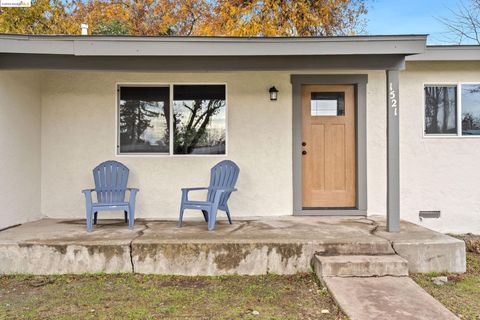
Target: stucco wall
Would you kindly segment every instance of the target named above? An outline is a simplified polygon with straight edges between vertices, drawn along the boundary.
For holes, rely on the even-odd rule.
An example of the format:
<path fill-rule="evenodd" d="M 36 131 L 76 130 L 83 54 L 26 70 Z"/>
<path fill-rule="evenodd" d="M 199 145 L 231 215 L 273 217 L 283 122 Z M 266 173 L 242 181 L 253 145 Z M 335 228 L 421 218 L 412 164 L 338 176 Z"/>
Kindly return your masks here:
<path fill-rule="evenodd" d="M 260 215 L 291 215 L 292 202 L 291 111 L 291 97 L 288 74 L 268 73 L 189 74 L 185 73 L 170 74 L 148 73 L 144 74 L 105 72 L 51 72 L 46 76 L 43 93 L 42 126 L 42 212 L 51 217 L 84 217 L 84 199 L 80 189 L 93 186 L 91 170 L 98 163 L 107 159 L 116 159 L 126 164 L 130 169 L 130 186 L 139 188 L 137 212 L 140 218 L 177 218 L 181 187 L 207 186 L 209 179 L 209 169 L 217 162 L 227 158 L 237 162 L 241 169 L 237 192 L 231 199 L 231 209 L 235 216 Z M 116 82 L 129 83 L 226 83 L 228 111 L 227 156 L 115 156 Z M 271 102 L 268 97 L 268 88 L 274 84 L 281 91 L 278 102 Z"/>
<path fill-rule="evenodd" d="M 84 72 L 1 72 L 0 76 L 0 146 L 3 154 L 0 160 L 0 199 L 5 209 L 0 212 L 0 228 L 46 216 L 58 218 L 84 218 L 84 200 L 80 190 L 92 186 L 91 170 L 96 164 L 107 159 L 117 159 L 127 164 L 131 170 L 130 186 L 140 187 L 137 211 L 140 218 L 176 218 L 179 204 L 180 188 L 186 186 L 202 186 L 208 183 L 208 168 L 225 157 L 236 161 L 242 169 L 238 184 L 239 192 L 231 198 L 233 216 L 286 215 L 292 214 L 292 123 L 290 74 L 300 72 L 188 73 L 166 74 L 156 73 Z M 401 218 L 444 232 L 480 232 L 480 209 L 478 157 L 480 153 L 480 138 L 423 138 L 423 83 L 462 82 L 480 82 L 480 63 L 408 62 L 406 71 L 401 73 L 400 99 L 401 107 Z M 117 83 L 226 83 L 228 92 L 228 156 L 193 156 L 115 157 L 116 96 L 114 91 Z M 368 74 L 367 99 L 368 208 L 369 214 L 385 214 L 386 193 L 385 86 L 385 72 L 342 72 Z M 442 218 L 419 221 L 418 210 L 441 210 Z M 267 89 L 273 84 L 280 90 L 279 101 L 269 102 Z M 317 70 L 308 73 L 315 74 L 335 73 Z"/>
<path fill-rule="evenodd" d="M 209 167 L 226 157 L 235 161 L 242 167 L 238 184 L 239 191 L 231 198 L 231 208 L 234 216 L 271 216 L 292 214 L 292 103 L 290 77 L 291 72 L 199 73 L 187 74 L 92 72 L 48 72 L 43 79 L 42 122 L 42 212 L 50 217 L 63 218 L 84 218 L 84 200 L 80 190 L 92 186 L 91 170 L 96 164 L 107 159 L 116 159 L 125 163 L 131 170 L 130 185 L 140 188 L 137 211 L 140 218 L 177 218 L 181 187 L 208 185 Z M 115 157 L 115 138 L 116 82 L 125 83 L 226 83 L 228 104 L 228 156 L 129 156 Z M 370 72 L 367 99 L 369 169 L 368 192 L 370 213 L 385 214 L 385 72 Z M 280 91 L 278 102 L 269 102 L 268 89 L 274 84 Z M 331 72 L 314 71 L 318 74 Z"/>
<path fill-rule="evenodd" d="M 41 98 L 39 77 L 37 73 L 32 72 L 8 71 L 0 71 L 0 148 L 1 152 L 0 161 L 0 201 L 2 208 L 0 212 L 0 229 L 17 224 L 41 218 L 40 201 L 40 147 L 41 125 L 40 119 L 41 107 Z"/>
<path fill-rule="evenodd" d="M 468 138 L 455 137 L 451 138 L 429 137 L 423 137 L 423 88 L 425 83 L 430 84 L 460 82 L 473 82 L 480 83 L 480 62 L 458 62 L 454 63 L 440 62 L 408 62 L 406 71 L 401 73 L 400 89 L 401 165 L 401 217 L 424 226 L 445 232 L 467 232 L 480 233 L 480 137 Z M 425 219 L 420 223 L 418 216 L 419 210 L 441 210 L 441 219 Z"/>

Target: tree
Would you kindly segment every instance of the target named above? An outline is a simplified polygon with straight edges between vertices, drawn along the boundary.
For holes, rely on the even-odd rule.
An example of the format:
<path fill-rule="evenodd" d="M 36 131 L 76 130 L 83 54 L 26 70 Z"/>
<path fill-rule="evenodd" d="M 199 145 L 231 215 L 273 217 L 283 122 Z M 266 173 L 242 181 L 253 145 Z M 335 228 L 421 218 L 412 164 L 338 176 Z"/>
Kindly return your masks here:
<path fill-rule="evenodd" d="M 105 23 L 102 22 L 93 29 L 92 34 L 97 35 L 128 35 L 129 31 L 127 26 L 124 22 L 117 20 L 112 20 L 112 21 Z"/>
<path fill-rule="evenodd" d="M 363 18 L 367 11 L 365 4 L 363 0 L 254 0 L 217 0 L 212 13 L 200 30 L 203 34 L 212 35 L 243 36 L 328 36 L 353 34 L 362 29 L 364 22 Z"/>
<path fill-rule="evenodd" d="M 75 25 L 69 18 L 68 8 L 63 1 L 57 0 L 33 0 L 31 8 L 0 8 L 0 33 L 7 33 L 34 34 L 74 34 L 80 31 L 79 25 Z"/>
<path fill-rule="evenodd" d="M 92 33 L 99 34 L 156 36 L 160 35 L 235 36 L 324 36 L 352 34 L 361 31 L 365 22 L 364 17 L 367 11 L 364 0 L 136 0 L 75 0 L 71 1 L 57 0 L 33 0 L 31 8 L 3 8 L 0 14 L 0 32 L 39 34 L 80 34 L 80 23 L 87 23 Z"/>
<path fill-rule="evenodd" d="M 440 18 L 439 20 L 449 29 L 448 40 L 452 40 L 459 44 L 466 43 L 471 43 L 480 44 L 480 0 L 470 0 L 470 3 L 460 2 L 459 1 L 457 10 L 451 10 L 453 16 L 449 18 Z"/>

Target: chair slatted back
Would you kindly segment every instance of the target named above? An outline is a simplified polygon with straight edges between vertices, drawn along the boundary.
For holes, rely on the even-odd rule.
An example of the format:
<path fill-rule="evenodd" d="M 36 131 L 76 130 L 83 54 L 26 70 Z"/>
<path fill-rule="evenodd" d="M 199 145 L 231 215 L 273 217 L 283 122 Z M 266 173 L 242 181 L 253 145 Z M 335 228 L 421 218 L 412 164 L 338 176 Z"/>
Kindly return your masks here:
<path fill-rule="evenodd" d="M 93 169 L 93 174 L 95 183 L 95 187 L 97 195 L 97 199 L 99 203 L 111 203 L 124 202 L 129 173 L 129 169 L 121 163 L 116 161 L 111 160 L 102 163 Z"/>
<path fill-rule="evenodd" d="M 226 188 L 234 188 L 236 184 L 240 170 L 238 166 L 232 161 L 228 160 L 224 160 L 215 165 L 211 170 L 210 185 L 209 187 L 213 189 Z M 219 203 L 220 207 L 225 206 L 230 196 L 231 192 L 225 192 L 222 196 Z M 209 191 L 207 197 L 208 201 L 213 201 L 215 196 L 215 192 Z"/>

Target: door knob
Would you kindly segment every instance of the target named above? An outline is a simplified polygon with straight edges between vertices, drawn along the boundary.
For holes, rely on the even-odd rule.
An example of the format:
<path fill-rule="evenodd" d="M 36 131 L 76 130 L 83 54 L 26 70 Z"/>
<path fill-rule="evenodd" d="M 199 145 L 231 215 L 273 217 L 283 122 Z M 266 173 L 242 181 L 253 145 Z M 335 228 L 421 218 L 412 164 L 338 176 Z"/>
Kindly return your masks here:
<path fill-rule="evenodd" d="M 307 151 L 303 150 L 302 153 L 302 155 L 306 155 L 307 153 Z"/>
<path fill-rule="evenodd" d="M 306 142 L 302 142 L 302 146 L 306 146 L 308 144 Z"/>

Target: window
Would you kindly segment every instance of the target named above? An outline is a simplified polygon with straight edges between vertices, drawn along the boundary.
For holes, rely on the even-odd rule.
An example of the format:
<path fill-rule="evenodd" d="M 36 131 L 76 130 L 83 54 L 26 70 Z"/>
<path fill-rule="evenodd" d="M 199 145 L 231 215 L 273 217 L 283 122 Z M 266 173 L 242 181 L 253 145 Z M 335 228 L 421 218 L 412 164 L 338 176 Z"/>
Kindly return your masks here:
<path fill-rule="evenodd" d="M 464 84 L 461 91 L 462 127 L 462 135 L 480 135 L 480 84 Z"/>
<path fill-rule="evenodd" d="M 464 83 L 449 85 L 426 85 L 424 89 L 425 91 L 425 135 L 431 135 L 472 136 L 480 136 L 480 83 L 472 84 Z"/>
<path fill-rule="evenodd" d="M 456 86 L 425 86 L 425 134 L 456 134 L 457 130 L 457 113 L 456 106 L 457 102 L 456 95 Z"/>
<path fill-rule="evenodd" d="M 311 92 L 311 116 L 343 116 L 345 112 L 344 92 Z"/>
<path fill-rule="evenodd" d="M 225 111 L 226 106 L 225 95 L 225 86 L 221 85 L 174 85 L 173 119 L 174 125 L 174 154 L 225 154 L 225 134 L 226 130 Z"/>
<path fill-rule="evenodd" d="M 118 127 L 118 144 L 117 148 L 119 154 L 173 154 L 177 155 L 196 154 L 204 155 L 213 154 L 221 155 L 226 153 L 226 85 L 174 85 L 170 86 L 119 86 Z M 171 89 L 173 93 L 171 98 L 170 94 Z"/>
<path fill-rule="evenodd" d="M 119 91 L 119 153 L 169 153 L 169 87 L 120 87 Z"/>

